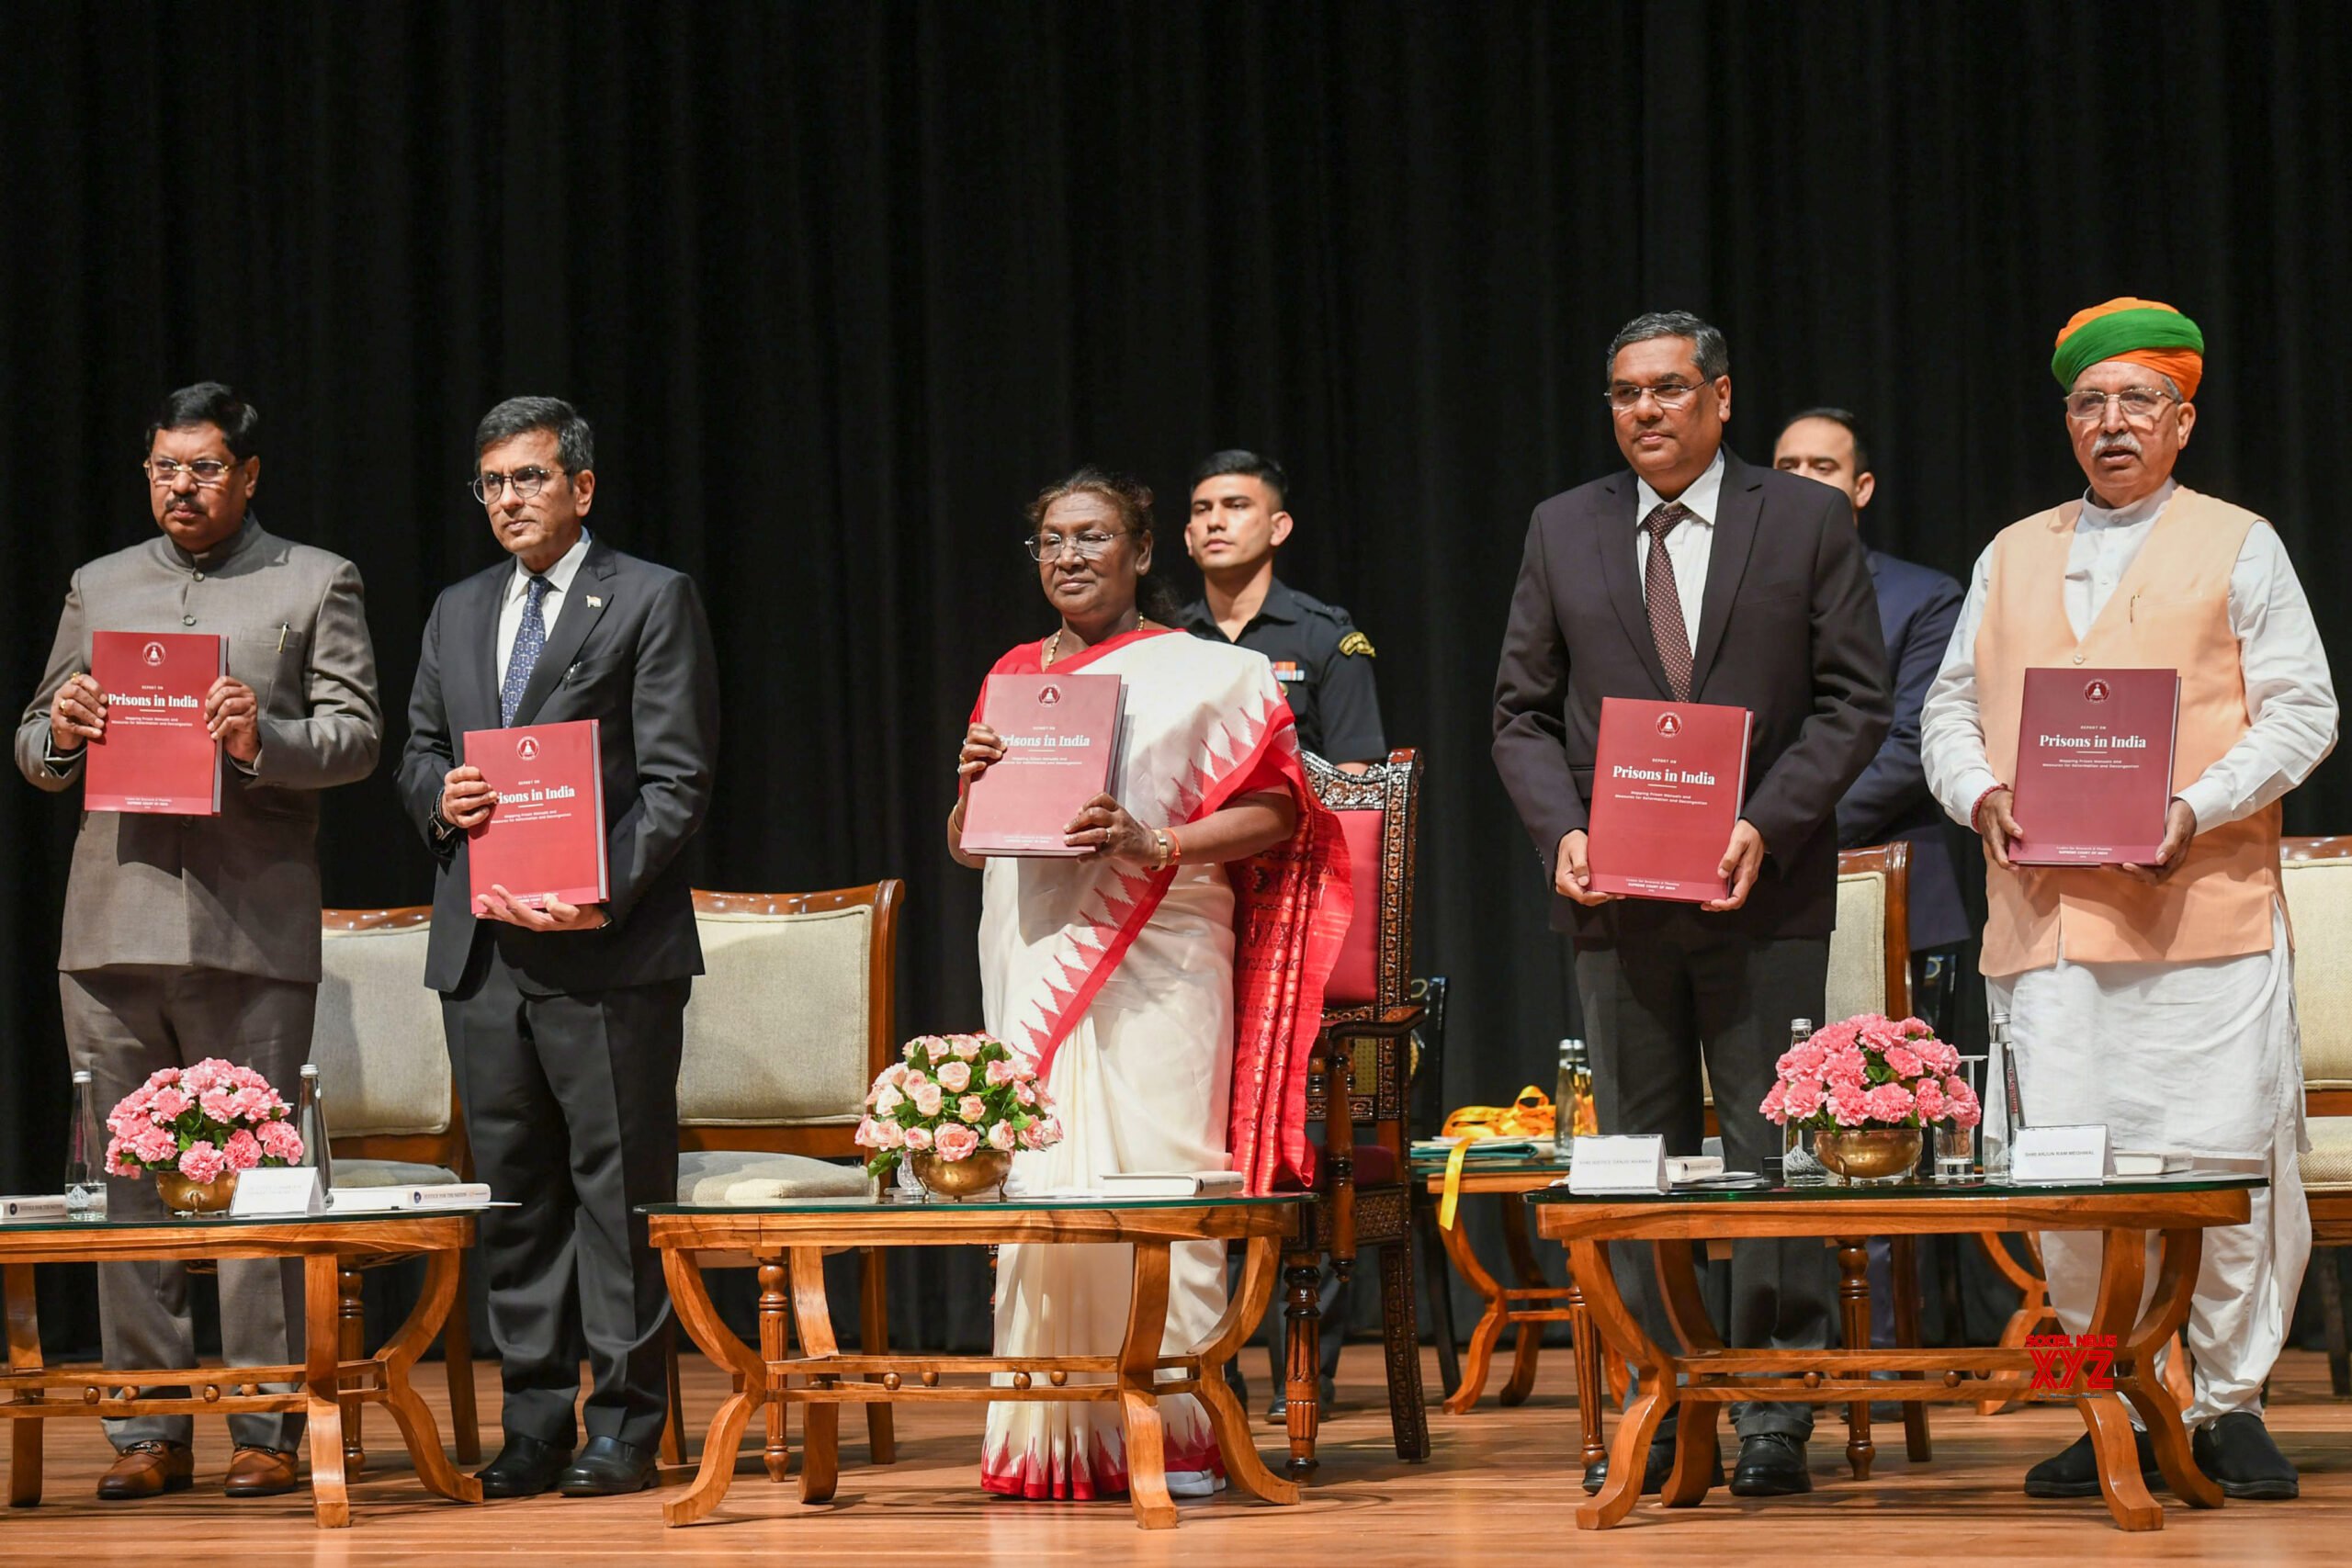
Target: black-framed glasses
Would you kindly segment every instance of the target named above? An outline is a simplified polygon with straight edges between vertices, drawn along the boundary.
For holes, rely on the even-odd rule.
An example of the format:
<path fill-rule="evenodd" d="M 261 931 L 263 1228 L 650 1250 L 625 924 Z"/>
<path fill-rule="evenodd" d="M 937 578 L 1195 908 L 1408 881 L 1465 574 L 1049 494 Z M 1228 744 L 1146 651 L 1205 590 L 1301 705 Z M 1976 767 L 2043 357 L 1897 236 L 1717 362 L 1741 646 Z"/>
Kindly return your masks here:
<path fill-rule="evenodd" d="M 1068 550 L 1074 550 L 1082 559 L 1092 560 L 1098 558 L 1114 544 L 1120 536 L 1117 532 L 1097 529 L 1084 529 L 1070 535 L 1044 532 L 1024 537 L 1023 545 L 1030 558 L 1040 564 L 1057 560 Z"/>
<path fill-rule="evenodd" d="M 1652 397 L 1662 409 L 1679 410 L 1688 405 L 1700 390 L 1700 386 L 1674 381 L 1668 381 L 1655 385 L 1614 384 L 1605 391 L 1604 400 L 1614 412 L 1630 412 L 1638 407 L 1644 397 Z"/>
<path fill-rule="evenodd" d="M 493 471 L 483 471 L 469 483 L 468 489 L 481 504 L 496 504 L 510 483 L 519 500 L 536 499 L 554 474 L 570 472 L 560 468 L 551 470 L 536 465 L 514 469 L 511 474 Z"/>
<path fill-rule="evenodd" d="M 2158 388 L 2142 385 L 2109 392 L 2084 389 L 2068 393 L 2064 401 L 2069 418 L 2085 423 L 2103 421 L 2110 402 L 2119 407 L 2126 423 L 2142 426 L 2152 425 L 2167 402 L 2175 400 L 2173 393 Z"/>
<path fill-rule="evenodd" d="M 214 458 L 200 458 L 187 462 L 167 458 L 149 458 L 141 465 L 153 487 L 169 489 L 184 472 L 200 488 L 213 488 L 221 485 L 238 463 Z"/>

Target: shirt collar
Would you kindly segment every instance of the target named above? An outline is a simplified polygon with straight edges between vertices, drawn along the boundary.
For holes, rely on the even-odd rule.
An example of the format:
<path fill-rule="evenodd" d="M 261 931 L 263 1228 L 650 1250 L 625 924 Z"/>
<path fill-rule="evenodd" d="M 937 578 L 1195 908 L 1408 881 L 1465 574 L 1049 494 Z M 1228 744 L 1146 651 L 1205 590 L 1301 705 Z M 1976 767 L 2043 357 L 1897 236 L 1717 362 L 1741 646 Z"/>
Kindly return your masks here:
<path fill-rule="evenodd" d="M 1712 526 L 1716 519 L 1725 464 L 1724 453 L 1720 446 L 1708 468 L 1676 498 L 1687 510 L 1692 520 Z M 1645 479 L 1637 478 L 1635 520 L 1637 526 L 1666 499 L 1654 491 Z"/>
<path fill-rule="evenodd" d="M 220 568 L 249 547 L 261 532 L 254 518 L 249 512 L 241 522 L 238 530 L 209 549 L 200 553 L 188 552 L 167 535 L 162 536 L 172 561 L 187 570 L 218 572 Z"/>
<path fill-rule="evenodd" d="M 565 594 L 581 568 L 593 539 L 591 532 L 583 527 L 580 537 L 571 547 L 542 574 L 549 581 L 551 593 Z M 517 558 L 505 598 L 512 600 L 526 596 L 529 581 L 535 574 Z"/>
<path fill-rule="evenodd" d="M 2157 516 L 2178 488 L 2177 480 L 2168 478 L 2155 492 L 2129 506 L 2120 509 L 2109 509 L 2101 505 L 2090 491 L 2086 491 L 2079 524 L 2100 528 L 2131 526 L 2151 521 Z"/>
<path fill-rule="evenodd" d="M 1295 623 L 1300 617 L 1301 612 L 1295 594 L 1276 577 L 1270 581 L 1268 590 L 1254 619 L 1269 619 Z"/>

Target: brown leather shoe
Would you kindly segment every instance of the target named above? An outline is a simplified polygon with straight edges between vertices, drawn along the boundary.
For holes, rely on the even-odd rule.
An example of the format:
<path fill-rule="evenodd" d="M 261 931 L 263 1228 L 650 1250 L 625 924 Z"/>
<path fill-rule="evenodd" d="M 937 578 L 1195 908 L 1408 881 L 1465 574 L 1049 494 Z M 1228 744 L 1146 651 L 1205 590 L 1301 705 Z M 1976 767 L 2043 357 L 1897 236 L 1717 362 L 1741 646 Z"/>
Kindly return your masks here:
<path fill-rule="evenodd" d="M 227 1471 L 224 1491 L 231 1497 L 260 1497 L 282 1495 L 295 1490 L 299 1484 L 295 1455 L 262 1447 L 241 1447 L 235 1451 Z"/>
<path fill-rule="evenodd" d="M 192 1450 L 187 1444 L 151 1440 L 139 1442 L 121 1451 L 111 1466 L 104 1472 L 96 1489 L 99 1500 L 137 1500 L 185 1489 L 192 1484 Z"/>

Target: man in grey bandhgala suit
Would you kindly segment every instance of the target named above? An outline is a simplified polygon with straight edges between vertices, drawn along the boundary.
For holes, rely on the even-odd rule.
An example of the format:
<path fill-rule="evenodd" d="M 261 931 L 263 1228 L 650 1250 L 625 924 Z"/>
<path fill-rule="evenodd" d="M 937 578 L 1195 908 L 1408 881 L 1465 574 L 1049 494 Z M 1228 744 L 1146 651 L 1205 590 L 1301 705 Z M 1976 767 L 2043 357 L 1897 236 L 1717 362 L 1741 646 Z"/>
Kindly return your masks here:
<path fill-rule="evenodd" d="M 366 777 L 379 759 L 380 711 L 359 574 L 347 559 L 267 534 L 247 510 L 259 476 L 254 412 L 227 387 L 205 382 L 171 394 L 150 431 L 146 467 L 159 536 L 87 563 L 74 574 L 46 671 L 14 737 L 17 766 L 35 786 L 61 794 L 81 784 L 86 743 L 103 735 L 106 701 L 89 673 L 92 633 L 103 630 L 215 633 L 225 638 L 228 671 L 207 694 L 205 717 L 222 751 L 220 812 L 209 817 L 85 811 L 73 853 L 59 961 L 63 1022 L 73 1067 L 92 1072 L 101 1114 L 153 1072 L 217 1055 L 253 1067 L 289 1100 L 310 1049 L 320 967 L 319 791 Z M 190 1367 L 197 1361 L 182 1263 L 104 1264 L 99 1270 L 102 1337 L 107 1367 Z M 300 1263 L 220 1263 L 222 1346 L 231 1363 L 284 1365 L 301 1358 Z M 106 1422 L 119 1456 L 98 1487 L 102 1498 L 140 1498 L 190 1484 L 192 1421 L 188 1416 L 141 1416 Z M 292 1489 L 302 1417 L 289 1414 L 231 1416 L 235 1448 L 227 1479 L 232 1495 L 266 1495 Z M 111 1215 L 160 1214 L 152 1179 L 110 1179 Z"/>

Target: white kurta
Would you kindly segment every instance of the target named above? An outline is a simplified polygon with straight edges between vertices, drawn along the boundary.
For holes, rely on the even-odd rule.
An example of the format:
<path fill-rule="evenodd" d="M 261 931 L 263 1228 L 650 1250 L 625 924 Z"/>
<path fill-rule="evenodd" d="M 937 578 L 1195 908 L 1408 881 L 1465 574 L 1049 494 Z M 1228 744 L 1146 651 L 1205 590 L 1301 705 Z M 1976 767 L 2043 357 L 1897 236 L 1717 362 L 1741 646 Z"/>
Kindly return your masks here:
<path fill-rule="evenodd" d="M 2297 1159 L 2302 1141 L 2300 1044 L 2293 1010 L 2292 960 L 2281 910 L 2270 951 L 2193 964 L 2056 964 L 1987 983 L 1992 1016 L 2008 1018 L 2025 1115 L 2035 1123 L 2105 1122 L 2117 1145 L 2251 1161 L 2270 1179 L 2246 1225 L 2209 1230 L 2186 1338 L 2196 1367 L 2189 1425 L 2259 1406 L 2261 1384 L 2282 1346 L 2312 1241 Z M 2338 717 L 2331 675 L 2305 595 L 2275 531 L 2263 523 L 2250 529 L 2230 577 L 2229 613 L 2240 644 L 2250 725 L 2245 736 L 2177 796 L 2195 811 L 2199 831 L 2253 814 L 2301 783 L 2335 745 Z M 1989 581 L 1991 547 L 1978 558 L 1962 615 L 1923 713 L 1922 760 L 1930 787 L 1951 816 L 1964 823 L 1984 791 L 2002 784 L 1986 761 L 1973 659 Z M 2137 506 L 2112 512 L 2087 497 L 2070 548 L 2063 602 L 2076 636 L 2086 632 L 2137 554 L 2176 487 L 2169 485 Z M 2098 1288 L 2098 1238 L 2087 1233 L 2041 1237 L 2052 1305 L 2068 1333 L 2084 1333 Z"/>

